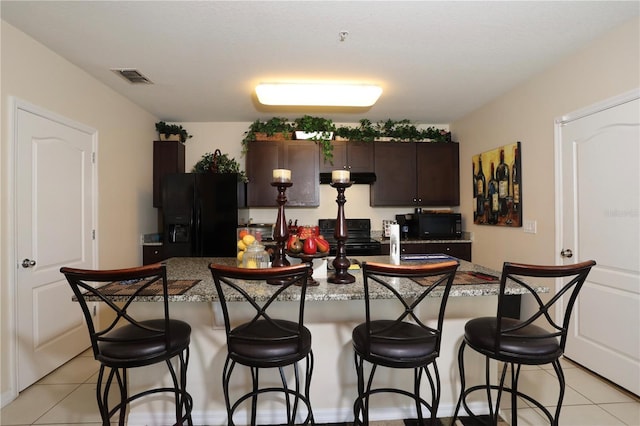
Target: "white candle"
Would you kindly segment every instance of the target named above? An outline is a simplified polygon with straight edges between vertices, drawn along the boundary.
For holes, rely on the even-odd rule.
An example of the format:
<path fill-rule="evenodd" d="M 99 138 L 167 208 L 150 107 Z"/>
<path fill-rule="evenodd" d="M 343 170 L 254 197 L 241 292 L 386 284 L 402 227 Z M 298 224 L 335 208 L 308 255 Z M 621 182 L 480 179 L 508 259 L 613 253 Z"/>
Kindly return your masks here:
<path fill-rule="evenodd" d="M 274 169 L 273 172 L 273 181 L 276 182 L 290 182 L 291 180 L 291 170 L 285 169 Z"/>
<path fill-rule="evenodd" d="M 335 170 L 333 171 L 332 172 L 332 182 L 337 183 L 344 183 L 349 182 L 350 178 L 350 172 L 346 170 Z"/>

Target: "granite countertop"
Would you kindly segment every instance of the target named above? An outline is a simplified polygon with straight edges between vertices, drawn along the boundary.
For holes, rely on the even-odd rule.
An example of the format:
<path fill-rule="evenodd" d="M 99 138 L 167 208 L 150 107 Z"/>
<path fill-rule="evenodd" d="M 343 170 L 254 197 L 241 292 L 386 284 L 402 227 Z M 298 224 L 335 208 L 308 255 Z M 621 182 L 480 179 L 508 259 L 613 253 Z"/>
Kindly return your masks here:
<path fill-rule="evenodd" d="M 208 265 L 212 263 L 235 265 L 235 258 L 199 258 L 179 257 L 166 260 L 168 280 L 202 280 L 184 294 L 168 296 L 171 302 L 209 302 L 218 300 L 213 280 Z M 326 278 L 315 278 L 319 285 L 307 287 L 306 301 L 331 301 L 362 300 L 364 296 L 362 274 L 359 269 L 350 269 L 349 273 L 355 277 L 356 281 L 350 284 L 333 284 L 328 282 Z M 450 293 L 450 297 L 490 296 L 498 294 L 498 283 L 456 285 L 455 281 Z M 257 300 L 266 300 L 278 287 L 262 283 L 248 284 L 249 293 L 257 296 Z M 424 287 L 409 279 L 398 279 L 398 285 L 401 293 L 411 296 L 420 294 Z M 460 260 L 458 271 L 469 271 L 478 272 L 499 277 L 501 273 L 466 261 Z M 353 260 L 364 261 L 389 262 L 389 256 L 353 256 Z M 299 297 L 299 293 L 295 288 L 281 294 L 281 300 L 295 300 Z M 139 296 L 136 301 L 162 301 L 162 296 Z M 524 294 L 524 290 L 514 286 L 507 290 L 508 294 Z M 546 287 L 535 287 L 538 293 L 547 293 L 550 289 Z M 382 294 L 372 294 L 371 298 L 384 299 L 389 296 Z M 441 297 L 442 292 L 435 290 L 429 297 Z M 118 297 L 114 295 L 113 300 L 117 301 Z M 328 258 L 330 264 L 333 258 Z"/>

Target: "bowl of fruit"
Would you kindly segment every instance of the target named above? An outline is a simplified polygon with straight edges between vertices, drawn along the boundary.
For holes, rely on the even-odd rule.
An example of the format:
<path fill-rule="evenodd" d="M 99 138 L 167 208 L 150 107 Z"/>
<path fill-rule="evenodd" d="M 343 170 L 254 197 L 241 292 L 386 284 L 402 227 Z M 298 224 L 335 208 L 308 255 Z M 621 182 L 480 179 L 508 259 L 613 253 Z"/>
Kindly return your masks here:
<path fill-rule="evenodd" d="M 318 226 L 299 226 L 296 232 L 289 236 L 286 246 L 286 253 L 292 257 L 303 258 L 318 258 L 328 256 L 330 247 L 328 241 L 320 234 Z"/>

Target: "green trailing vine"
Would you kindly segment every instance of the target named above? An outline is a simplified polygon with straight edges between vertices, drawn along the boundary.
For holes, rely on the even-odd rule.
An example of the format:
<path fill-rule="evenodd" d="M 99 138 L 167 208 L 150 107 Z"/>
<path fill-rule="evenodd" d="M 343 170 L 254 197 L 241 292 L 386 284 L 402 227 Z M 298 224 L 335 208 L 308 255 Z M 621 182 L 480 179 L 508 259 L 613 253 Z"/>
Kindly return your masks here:
<path fill-rule="evenodd" d="M 451 132 L 431 126 L 425 129 L 420 129 L 408 119 L 398 120 L 390 119 L 374 123 L 367 119 L 361 119 L 358 126 L 336 126 L 332 120 L 313 116 L 305 115 L 291 121 L 283 117 L 274 117 L 266 121 L 256 120 L 249 127 L 242 141 L 242 155 L 247 154 L 249 147 L 249 142 L 256 141 L 256 134 L 262 133 L 268 136 L 272 136 L 278 133 L 283 133 L 283 139 L 291 139 L 292 133 L 296 131 L 313 132 L 319 132 L 311 140 L 319 144 L 325 161 L 332 162 L 333 158 L 333 147 L 331 143 L 330 132 L 349 141 L 360 141 L 371 142 L 384 138 L 389 138 L 393 141 L 418 141 L 451 142 Z"/>

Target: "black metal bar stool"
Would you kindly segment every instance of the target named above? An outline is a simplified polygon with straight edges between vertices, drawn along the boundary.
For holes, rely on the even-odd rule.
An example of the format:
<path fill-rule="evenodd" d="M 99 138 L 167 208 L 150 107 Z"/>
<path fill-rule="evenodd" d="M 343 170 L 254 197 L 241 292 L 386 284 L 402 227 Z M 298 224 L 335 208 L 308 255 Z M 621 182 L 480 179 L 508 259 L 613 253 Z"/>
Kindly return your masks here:
<path fill-rule="evenodd" d="M 558 426 L 560 412 L 564 395 L 565 381 L 559 359 L 564 352 L 571 313 L 578 294 L 595 262 L 587 261 L 573 265 L 555 266 L 527 265 L 505 262 L 503 266 L 497 312 L 497 316 L 472 319 L 465 324 L 465 334 L 458 353 L 458 361 L 461 379 L 461 392 L 454 415 L 454 422 L 462 405 L 470 416 L 480 421 L 479 416 L 473 413 L 465 399 L 476 390 L 486 392 L 489 407 L 488 424 L 497 425 L 502 392 L 510 393 L 512 411 L 511 426 L 517 426 L 517 398 L 520 397 L 533 404 L 544 413 L 552 425 Z M 518 381 L 521 365 L 552 364 L 559 382 L 559 396 L 554 416 L 540 403 L 518 389 Z M 524 288 L 537 301 L 537 310 L 525 318 L 515 319 L 504 316 L 505 292 L 508 286 L 516 286 Z M 464 350 L 466 346 L 485 356 L 486 364 L 485 371 L 486 383 L 466 388 L 464 364 Z M 549 287 L 559 289 L 548 302 L 544 303 L 535 290 L 535 286 L 541 285 L 545 278 Z M 495 360 L 503 363 L 498 385 L 491 384 L 490 360 Z M 511 373 L 511 385 L 505 385 L 505 379 L 508 367 Z M 497 392 L 495 407 L 492 400 L 492 390 Z M 561 278 L 562 284 L 556 288 L 556 283 Z M 524 280 L 531 279 L 530 283 Z"/>
<path fill-rule="evenodd" d="M 393 393 L 407 396 L 414 400 L 419 422 L 423 421 L 422 406 L 426 407 L 430 412 L 431 424 L 435 424 L 440 397 L 440 380 L 436 362 L 439 355 L 445 309 L 448 297 L 459 262 L 451 261 L 435 264 L 403 265 L 395 265 L 367 262 L 362 263 L 365 297 L 365 322 L 354 328 L 352 335 L 358 386 L 358 396 L 354 404 L 354 425 L 369 425 L 369 396 L 379 393 Z M 414 369 L 414 379 L 412 391 L 396 388 L 372 388 L 374 375 L 378 366 L 399 369 Z M 380 292 L 391 293 L 395 302 L 400 308 L 400 314 L 394 318 L 381 318 L 370 308 L 370 300 L 376 297 Z M 436 325 L 432 327 L 425 324 L 416 311 L 430 293 L 441 296 Z M 397 278 L 419 279 L 424 289 L 418 297 L 409 299 L 402 292 L 401 286 L 395 282 Z M 423 374 L 427 376 L 431 391 L 431 403 L 420 396 L 421 379 Z M 364 361 L 373 365 L 365 386 Z"/>
<path fill-rule="evenodd" d="M 256 416 L 258 396 L 267 393 L 283 393 L 286 410 L 286 421 L 287 425 L 302 424 L 314 424 L 309 394 L 310 383 L 313 369 L 313 354 L 311 346 L 311 333 L 304 325 L 304 310 L 307 282 L 313 271 L 311 264 L 302 263 L 297 265 L 258 269 L 246 269 L 214 264 L 209 265 L 223 311 L 227 341 L 227 355 L 223 371 L 223 389 L 228 416 L 227 425 L 234 425 L 234 413 L 246 400 L 251 399 L 250 425 L 256 425 Z M 231 403 L 229 384 L 236 363 L 249 367 L 251 371 L 252 389 Z M 266 368 L 278 368 L 282 386 L 259 387 L 259 371 Z M 277 318 L 272 315 L 274 303 L 280 296 L 293 304 L 284 312 L 279 312 Z M 249 319 L 237 319 L 241 307 L 230 306 L 230 302 L 240 302 L 251 307 Z M 292 365 L 295 378 L 295 388 L 289 389 L 284 369 Z M 301 384 L 298 363 L 305 359 L 304 392 L 300 388 Z M 300 402 L 306 407 L 302 420 L 297 418 Z M 266 281 L 282 283 L 278 285 L 268 285 Z M 293 407 L 290 403 L 293 396 Z"/>
<path fill-rule="evenodd" d="M 192 425 L 191 414 L 193 404 L 191 395 L 186 390 L 187 373 L 191 328 L 188 323 L 169 318 L 168 292 L 165 265 L 155 264 L 141 267 L 113 270 L 87 270 L 64 267 L 60 270 L 66 277 L 82 309 L 89 331 L 94 357 L 100 364 L 96 395 L 99 409 L 103 425 L 108 426 L 112 416 L 119 412 L 118 425 L 124 425 L 126 420 L 126 408 L 130 402 L 152 394 L 163 393 L 170 393 L 174 395 L 176 425 Z M 166 362 L 174 386 L 149 389 L 133 395 L 128 395 L 128 369 Z M 164 314 L 162 318 L 147 320 L 138 320 L 127 311 L 134 299 L 151 286 L 159 286 L 161 290 Z M 113 311 L 115 318 L 103 327 L 93 321 L 93 315 L 87 302 L 102 301 Z M 121 292 L 117 304 L 104 289 L 108 286 L 95 284 L 116 282 L 123 290 L 128 288 L 132 291 Z M 120 394 L 120 401 L 115 407 L 109 408 L 108 400 L 109 392 L 115 378 Z M 178 360 L 178 374 L 171 362 L 174 358 Z"/>

